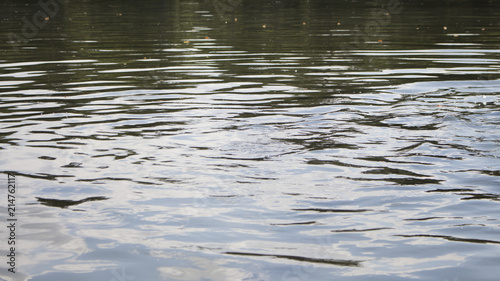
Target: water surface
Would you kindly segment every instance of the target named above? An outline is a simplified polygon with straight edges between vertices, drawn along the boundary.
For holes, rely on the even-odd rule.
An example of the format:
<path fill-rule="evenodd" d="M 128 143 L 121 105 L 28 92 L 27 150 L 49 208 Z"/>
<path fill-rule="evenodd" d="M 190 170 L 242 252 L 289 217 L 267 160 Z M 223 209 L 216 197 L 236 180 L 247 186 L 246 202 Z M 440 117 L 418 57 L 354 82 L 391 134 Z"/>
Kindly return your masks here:
<path fill-rule="evenodd" d="M 416 5 L 406 2 L 393 9 L 381 2 L 360 3 L 347 1 L 233 1 L 233 7 L 220 9 L 221 1 L 66 1 L 36 34 L 24 42 L 8 40 L 14 34 L 23 39 L 23 17 L 31 18 L 41 8 L 28 1 L 5 1 L 1 10 L 0 105 L 0 170 L 17 176 L 18 273 L 9 274 L 3 261 L 0 280 L 458 280 L 497 280 L 500 248 L 500 170 L 500 100 L 500 11 L 497 5 Z M 2 218 L 8 212 L 2 203 Z"/>

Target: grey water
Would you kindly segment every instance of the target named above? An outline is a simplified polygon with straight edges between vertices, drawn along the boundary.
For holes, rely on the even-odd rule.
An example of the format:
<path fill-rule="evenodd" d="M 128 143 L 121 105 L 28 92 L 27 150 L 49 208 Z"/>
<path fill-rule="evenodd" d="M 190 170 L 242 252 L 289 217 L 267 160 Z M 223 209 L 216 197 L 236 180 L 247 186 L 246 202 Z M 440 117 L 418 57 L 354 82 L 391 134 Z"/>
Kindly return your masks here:
<path fill-rule="evenodd" d="M 438 280 L 442 281 L 499 280 L 500 243 L 500 5 L 488 1 L 348 1 L 305 0 L 275 1 L 180 0 L 112 1 L 5 1 L 0 4 L 0 105 L 1 235 L 0 280 L 92 280 L 115 281 L 148 280 L 385 280 Z M 16 177 L 16 274 L 7 271 L 7 174 Z"/>

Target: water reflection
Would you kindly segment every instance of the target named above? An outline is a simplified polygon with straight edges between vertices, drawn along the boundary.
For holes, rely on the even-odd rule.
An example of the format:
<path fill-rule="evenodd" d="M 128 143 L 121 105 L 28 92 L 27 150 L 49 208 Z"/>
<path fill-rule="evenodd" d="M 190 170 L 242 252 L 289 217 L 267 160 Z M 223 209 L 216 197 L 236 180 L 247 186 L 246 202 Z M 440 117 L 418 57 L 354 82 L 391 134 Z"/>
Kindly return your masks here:
<path fill-rule="evenodd" d="M 89 197 L 84 199 L 78 200 L 72 200 L 52 199 L 36 197 L 37 200 L 43 205 L 49 206 L 53 207 L 66 208 L 70 206 L 78 205 L 86 202 L 93 201 L 97 201 L 104 200 L 108 199 L 108 198 L 101 196 L 98 196 L 94 197 Z"/>
<path fill-rule="evenodd" d="M 77 273 L 84 279 L 103 280 L 139 278 L 149 280 L 324 280 L 336 275 L 345 280 L 404 280 L 411 278 L 423 280 L 468 279 L 495 280 L 498 226 L 499 99 L 498 9 L 475 6 L 406 6 L 378 31 L 367 35 L 363 45 L 356 45 L 358 26 L 366 26 L 377 3 L 348 3 L 344 1 L 281 2 L 247 1 L 222 15 L 213 10 L 213 2 L 156 1 L 112 4 L 102 1 L 65 3 L 37 37 L 21 45 L 16 53 L 7 42 L 0 42 L 5 55 L 0 62 L 0 166 L 21 179 L 20 248 L 29 261 L 20 266 L 19 280 L 69 280 Z M 34 13 L 32 5 L 11 4 L 23 15 Z M 19 27 L 9 21 L 0 33 L 19 32 Z M 3 18 L 19 19 L 13 11 L 1 11 Z"/>

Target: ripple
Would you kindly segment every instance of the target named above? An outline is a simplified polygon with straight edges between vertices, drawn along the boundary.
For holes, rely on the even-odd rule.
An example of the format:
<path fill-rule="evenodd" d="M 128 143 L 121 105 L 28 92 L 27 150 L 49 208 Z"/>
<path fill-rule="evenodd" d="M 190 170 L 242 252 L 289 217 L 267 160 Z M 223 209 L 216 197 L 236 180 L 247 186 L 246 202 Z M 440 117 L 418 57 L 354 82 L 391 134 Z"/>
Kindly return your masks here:
<path fill-rule="evenodd" d="M 336 265 L 338 266 L 357 267 L 361 265 L 361 261 L 344 260 L 328 259 L 323 259 L 304 257 L 298 256 L 280 255 L 260 254 L 254 253 L 232 252 L 226 252 L 223 254 L 233 255 L 248 256 L 267 257 L 271 257 L 284 259 L 288 259 L 296 261 L 305 262 L 316 263 Z"/>
<path fill-rule="evenodd" d="M 421 234 L 417 234 L 415 235 L 397 235 L 397 236 L 409 238 L 416 237 L 435 238 L 439 238 L 444 239 L 449 241 L 458 242 L 472 243 L 487 244 L 500 244 L 500 241 L 486 240 L 482 239 L 466 238 L 462 238 L 450 236 L 436 235 Z"/>

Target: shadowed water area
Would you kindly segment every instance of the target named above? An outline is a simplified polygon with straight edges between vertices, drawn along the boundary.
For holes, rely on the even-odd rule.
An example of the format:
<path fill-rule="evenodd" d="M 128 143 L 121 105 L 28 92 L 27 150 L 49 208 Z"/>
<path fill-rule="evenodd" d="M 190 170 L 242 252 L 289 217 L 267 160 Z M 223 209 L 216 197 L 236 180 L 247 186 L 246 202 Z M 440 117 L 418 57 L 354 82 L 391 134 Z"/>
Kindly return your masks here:
<path fill-rule="evenodd" d="M 460 5 L 390 1 L 173 1 L 61 1 L 49 16 L 30 28 L 26 25 L 41 8 L 33 1 L 3 1 L 0 5 L 0 169 L 5 182 L 9 173 L 16 176 L 17 263 L 15 275 L 7 271 L 6 239 L 1 240 L 0 280 L 112 280 L 345 280 L 349 281 L 448 280 L 498 280 L 500 253 L 500 5 L 459 0 Z M 6 237 L 7 191 L 2 187 L 1 209 L 2 237 Z"/>

